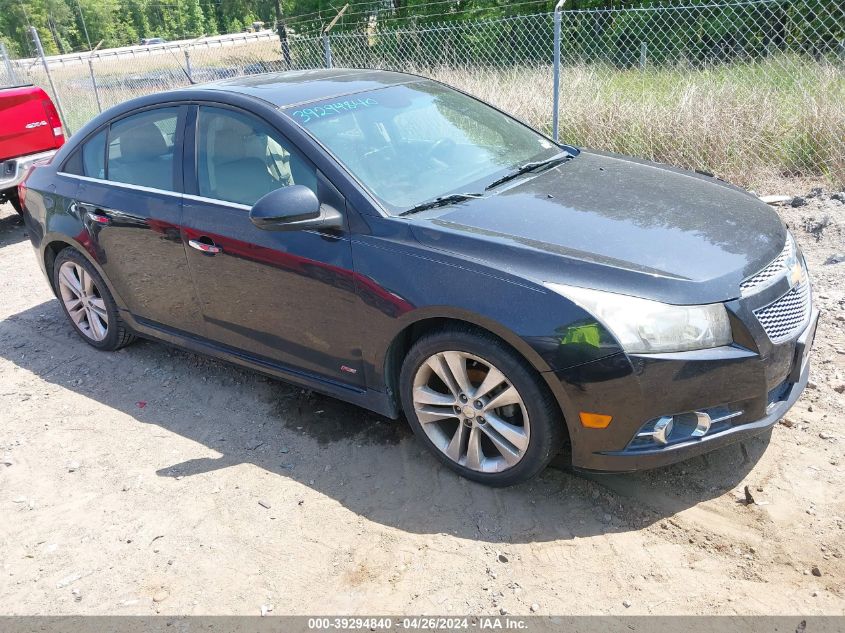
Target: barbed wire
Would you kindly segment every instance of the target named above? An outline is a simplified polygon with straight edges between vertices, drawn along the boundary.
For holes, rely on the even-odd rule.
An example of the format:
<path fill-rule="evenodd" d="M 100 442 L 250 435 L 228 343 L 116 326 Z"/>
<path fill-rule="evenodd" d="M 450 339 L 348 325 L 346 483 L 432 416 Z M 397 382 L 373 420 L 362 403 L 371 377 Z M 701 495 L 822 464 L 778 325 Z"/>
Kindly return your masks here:
<path fill-rule="evenodd" d="M 455 5 L 456 0 L 434 0 L 436 1 L 410 7 L 397 9 L 387 8 L 379 8 L 351 13 L 347 12 L 342 16 L 340 24 L 361 16 L 372 19 L 378 25 L 390 25 L 397 22 L 404 21 L 412 22 L 421 20 L 427 21 L 441 17 L 452 16 L 464 17 L 483 12 L 501 10 L 510 10 L 517 7 L 524 7 L 543 4 L 549 4 L 549 0 L 524 0 L 502 6 L 490 6 L 466 7 L 450 11 L 442 11 L 438 13 L 425 13 L 424 10 L 430 7 L 447 4 Z M 322 26 L 322 20 L 316 20 L 296 21 L 297 16 L 284 19 L 286 24 L 296 28 L 304 24 L 315 31 L 318 24 Z M 406 15 L 396 15 L 396 13 L 411 10 L 415 11 Z M 389 13 L 382 17 L 380 13 Z M 503 16 L 507 17 L 519 17 L 517 16 Z"/>

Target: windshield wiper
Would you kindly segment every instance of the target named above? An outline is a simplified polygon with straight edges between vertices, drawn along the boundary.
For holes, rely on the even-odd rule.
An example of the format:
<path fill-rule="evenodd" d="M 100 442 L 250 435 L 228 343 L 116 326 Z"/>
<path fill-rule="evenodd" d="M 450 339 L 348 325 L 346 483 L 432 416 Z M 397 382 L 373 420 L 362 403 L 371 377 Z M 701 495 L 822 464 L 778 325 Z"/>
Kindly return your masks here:
<path fill-rule="evenodd" d="M 476 193 L 456 193 L 438 197 L 432 200 L 421 203 L 398 214 L 404 216 L 430 209 L 455 203 L 471 199 L 482 198 L 484 194 Z"/>
<path fill-rule="evenodd" d="M 518 177 L 523 174 L 535 171 L 545 167 L 550 167 L 568 160 L 573 156 L 567 152 L 539 161 L 535 161 L 526 163 L 509 173 L 494 181 L 485 187 L 485 190 L 489 190 Z"/>

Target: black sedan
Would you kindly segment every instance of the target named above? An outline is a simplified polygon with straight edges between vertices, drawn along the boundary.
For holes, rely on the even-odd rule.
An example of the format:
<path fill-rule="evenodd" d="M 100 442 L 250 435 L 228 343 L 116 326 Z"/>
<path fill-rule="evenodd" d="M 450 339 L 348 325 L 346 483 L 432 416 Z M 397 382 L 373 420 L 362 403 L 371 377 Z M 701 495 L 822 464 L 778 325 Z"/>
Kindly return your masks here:
<path fill-rule="evenodd" d="M 536 475 L 568 443 L 574 468 L 601 471 L 627 471 L 666 464 L 766 431 L 794 404 L 808 381 L 808 356 L 817 322 L 805 262 L 795 241 L 775 214 L 754 196 L 706 175 L 559 144 L 483 102 L 431 80 L 392 72 L 326 70 L 245 77 L 139 98 L 106 111 L 73 136 L 49 165 L 35 168 L 21 189 L 29 233 L 47 278 L 76 332 L 98 350 L 116 350 L 140 335 L 216 356 L 394 417 L 404 413 L 420 440 L 458 474 L 492 485 L 510 485 Z"/>

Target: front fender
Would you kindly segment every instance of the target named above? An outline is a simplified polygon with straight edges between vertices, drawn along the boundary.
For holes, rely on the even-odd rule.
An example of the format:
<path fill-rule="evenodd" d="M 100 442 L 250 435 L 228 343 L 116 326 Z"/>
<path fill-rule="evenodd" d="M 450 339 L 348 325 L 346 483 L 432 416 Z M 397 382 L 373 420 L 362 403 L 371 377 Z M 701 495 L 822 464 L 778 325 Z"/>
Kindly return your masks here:
<path fill-rule="evenodd" d="M 595 360 L 621 351 L 613 336 L 591 315 L 569 300 L 536 283 L 476 262 L 464 260 L 448 253 L 427 250 L 414 240 L 382 240 L 368 236 L 359 238 L 353 244 L 362 331 L 362 353 L 368 386 L 379 391 L 385 390 L 389 381 L 386 366 L 392 346 L 413 324 L 432 319 L 449 319 L 474 324 L 500 337 L 521 354 L 539 372 L 559 370 Z"/>

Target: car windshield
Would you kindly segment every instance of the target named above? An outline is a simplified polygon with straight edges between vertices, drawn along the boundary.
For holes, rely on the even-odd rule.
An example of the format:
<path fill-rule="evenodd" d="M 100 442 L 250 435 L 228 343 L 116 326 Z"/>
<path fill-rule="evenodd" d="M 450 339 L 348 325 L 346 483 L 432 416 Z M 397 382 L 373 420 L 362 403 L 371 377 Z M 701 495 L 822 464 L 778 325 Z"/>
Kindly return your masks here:
<path fill-rule="evenodd" d="M 495 180 L 529 162 L 540 161 L 561 154 L 561 148 L 528 127 L 487 105 L 463 94 L 432 82 L 422 81 L 410 84 L 398 85 L 290 108 L 285 113 L 310 132 L 325 147 L 392 213 L 397 214 L 439 197 L 457 193 L 479 192 Z"/>

